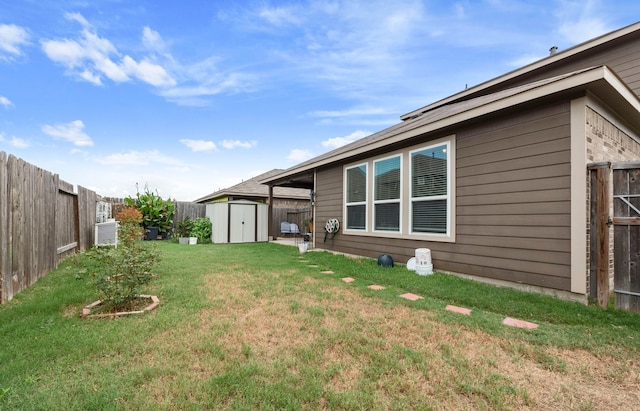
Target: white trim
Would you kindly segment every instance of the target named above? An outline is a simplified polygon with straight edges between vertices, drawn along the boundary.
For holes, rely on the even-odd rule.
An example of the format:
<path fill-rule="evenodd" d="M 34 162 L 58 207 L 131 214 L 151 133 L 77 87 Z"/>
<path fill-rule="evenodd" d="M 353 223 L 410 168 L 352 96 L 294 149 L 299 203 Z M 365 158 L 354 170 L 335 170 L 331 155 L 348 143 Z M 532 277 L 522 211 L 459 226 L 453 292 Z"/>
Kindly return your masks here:
<path fill-rule="evenodd" d="M 343 168 L 343 193 L 344 197 L 343 206 L 343 226 L 344 224 L 343 233 L 360 233 L 367 232 L 369 227 L 369 212 L 368 208 L 369 204 L 369 192 L 370 194 L 369 185 L 370 185 L 369 178 L 369 166 L 368 162 L 360 162 L 356 164 L 346 165 Z M 365 201 L 355 202 L 348 203 L 348 197 L 347 170 L 360 167 L 365 166 Z M 348 229 L 347 210 L 348 206 L 357 206 L 360 205 L 365 205 L 365 229 Z"/>
<path fill-rule="evenodd" d="M 455 242 L 456 202 L 455 195 L 456 175 L 455 170 L 456 164 L 455 160 L 456 154 L 455 134 L 402 149 L 369 158 L 365 162 L 361 161 L 343 166 L 343 189 L 344 197 L 342 206 L 345 223 L 344 235 L 354 235 L 366 237 L 392 238 L 423 241 L 446 242 Z M 367 207 L 366 230 L 346 230 L 346 198 L 346 170 L 367 164 L 374 170 L 374 162 L 385 159 L 397 156 L 401 156 L 401 199 L 400 232 L 375 231 L 373 189 L 369 189 L 375 182 L 373 171 L 367 175 Z M 447 195 L 448 199 L 447 222 L 447 234 L 427 233 L 411 233 L 410 217 L 411 189 L 410 153 L 445 144 L 447 148 Z"/>
<path fill-rule="evenodd" d="M 450 206 L 452 194 L 452 175 L 450 163 L 450 157 L 452 157 L 451 146 L 449 141 L 440 141 L 433 144 L 422 146 L 408 151 L 409 157 L 408 167 L 410 171 L 409 178 L 408 196 L 409 216 L 409 228 L 408 233 L 412 235 L 423 237 L 424 236 L 434 236 L 446 238 L 450 238 L 450 232 L 451 226 L 450 222 L 453 211 Z M 445 150 L 447 162 L 447 180 L 446 195 L 412 198 L 412 179 L 411 170 L 412 168 L 411 157 L 413 153 L 431 149 L 442 145 L 446 146 Z M 426 201 L 447 199 L 447 220 L 445 233 L 429 233 L 413 232 L 413 222 L 412 218 L 413 214 L 413 203 L 419 201 L 423 201 L 426 199 Z"/>
<path fill-rule="evenodd" d="M 586 294 L 587 290 L 587 207 L 587 174 L 586 131 L 586 106 L 589 100 L 586 96 L 571 101 L 571 211 L 571 293 Z"/>
<path fill-rule="evenodd" d="M 403 207 L 404 181 L 402 172 L 404 163 L 402 153 L 395 153 L 384 157 L 378 158 L 371 161 L 372 165 L 371 182 L 372 191 L 371 205 L 372 203 L 371 214 L 372 217 L 370 226 L 373 232 L 378 233 L 403 233 Z M 376 200 L 376 163 L 395 158 L 399 158 L 400 185 L 399 190 L 399 199 Z M 399 204 L 399 226 L 397 231 L 383 230 L 376 230 L 376 204 Z"/>

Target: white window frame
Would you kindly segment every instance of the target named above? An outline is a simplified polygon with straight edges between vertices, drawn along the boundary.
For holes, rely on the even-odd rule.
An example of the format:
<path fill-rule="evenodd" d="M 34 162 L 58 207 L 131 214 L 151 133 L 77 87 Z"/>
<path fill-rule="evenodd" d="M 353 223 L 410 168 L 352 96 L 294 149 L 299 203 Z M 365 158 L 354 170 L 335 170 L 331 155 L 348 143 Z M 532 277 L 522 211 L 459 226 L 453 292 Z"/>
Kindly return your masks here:
<path fill-rule="evenodd" d="M 349 231 L 358 233 L 367 232 L 369 226 L 368 221 L 369 221 L 368 217 L 370 212 L 370 208 L 368 203 L 369 193 L 369 182 L 370 174 L 369 170 L 370 168 L 368 162 L 356 164 L 344 168 L 344 231 L 349 233 Z M 348 170 L 361 167 L 365 167 L 365 200 L 357 202 L 348 202 L 349 195 L 348 191 Z M 353 206 L 359 206 L 364 204 L 365 208 L 365 225 L 364 229 L 348 228 L 348 207 Z"/>
<path fill-rule="evenodd" d="M 354 163 L 343 165 L 343 219 L 341 229 L 344 235 L 368 236 L 380 238 L 391 238 L 424 241 L 445 242 L 455 242 L 456 232 L 456 205 L 455 190 L 456 150 L 456 138 L 454 134 L 439 139 L 387 153 Z M 411 154 L 415 152 L 438 146 L 447 145 L 447 194 L 441 198 L 447 200 L 447 224 L 446 233 L 434 233 L 412 232 L 411 165 Z M 400 232 L 375 230 L 375 198 L 373 193 L 375 185 L 375 162 L 400 155 L 401 159 Z M 364 165 L 367 171 L 366 188 L 366 201 L 362 202 L 347 203 L 347 170 Z M 347 206 L 365 205 L 365 229 L 347 229 Z"/>
<path fill-rule="evenodd" d="M 402 212 L 403 206 L 403 157 L 401 153 L 397 153 L 392 155 L 376 159 L 372 161 L 372 182 L 373 192 L 371 214 L 372 212 L 372 224 L 371 226 L 374 232 L 379 233 L 402 233 L 403 210 Z M 399 158 L 399 170 L 400 174 L 399 189 L 399 197 L 395 199 L 377 200 L 376 185 L 375 178 L 376 180 L 376 164 L 380 163 L 387 160 L 393 159 L 395 158 Z M 376 213 L 377 209 L 376 206 L 380 204 L 391 204 L 394 203 L 399 203 L 399 225 L 398 230 L 382 230 L 376 229 Z"/>
<path fill-rule="evenodd" d="M 408 196 L 409 206 L 409 231 L 411 235 L 418 236 L 430 236 L 443 237 L 447 238 L 451 236 L 452 218 L 453 210 L 451 206 L 452 200 L 452 171 L 451 164 L 452 152 L 450 141 L 441 141 L 434 144 L 427 145 L 413 149 L 409 151 L 409 181 L 410 179 Z M 413 198 L 411 183 L 413 179 L 411 175 L 412 167 L 411 158 L 414 153 L 434 148 L 442 145 L 446 146 L 447 174 L 446 194 L 423 197 L 419 197 Z M 413 204 L 416 202 L 433 201 L 446 200 L 446 229 L 445 233 L 427 232 L 419 232 L 413 231 Z"/>

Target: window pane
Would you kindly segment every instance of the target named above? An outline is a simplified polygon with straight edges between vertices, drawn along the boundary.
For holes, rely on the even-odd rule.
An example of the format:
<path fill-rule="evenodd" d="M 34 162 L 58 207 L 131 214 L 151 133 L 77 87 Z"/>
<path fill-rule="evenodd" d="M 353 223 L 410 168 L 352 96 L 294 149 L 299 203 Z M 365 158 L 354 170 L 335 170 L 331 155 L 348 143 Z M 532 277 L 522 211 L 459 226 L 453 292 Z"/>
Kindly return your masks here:
<path fill-rule="evenodd" d="M 347 203 L 360 202 L 366 201 L 366 168 L 365 164 L 360 166 L 351 168 L 347 170 Z"/>
<path fill-rule="evenodd" d="M 380 200 L 399 199 L 400 195 L 400 157 L 396 157 L 380 161 L 375 163 L 375 200 Z"/>
<path fill-rule="evenodd" d="M 411 157 L 412 167 L 411 185 L 412 191 L 412 198 L 434 196 L 447 194 L 447 152 L 446 145 L 442 145 L 412 153 Z"/>
<path fill-rule="evenodd" d="M 382 204 L 375 204 L 375 229 L 383 231 L 399 231 L 400 223 L 399 225 L 400 217 L 399 219 L 400 211 L 400 203 L 384 203 Z"/>
<path fill-rule="evenodd" d="M 365 230 L 366 205 L 356 205 L 354 206 L 347 206 L 347 229 Z"/>
<path fill-rule="evenodd" d="M 447 200 L 434 200 L 432 201 L 414 201 L 412 204 L 412 232 L 429 233 L 446 233 L 447 225 Z"/>

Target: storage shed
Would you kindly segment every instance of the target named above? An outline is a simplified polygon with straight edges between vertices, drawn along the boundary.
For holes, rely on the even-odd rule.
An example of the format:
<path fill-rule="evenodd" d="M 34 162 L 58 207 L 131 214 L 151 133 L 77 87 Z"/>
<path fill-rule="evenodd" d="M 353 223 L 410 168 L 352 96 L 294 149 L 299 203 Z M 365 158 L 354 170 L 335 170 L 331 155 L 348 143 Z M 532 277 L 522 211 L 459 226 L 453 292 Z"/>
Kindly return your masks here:
<path fill-rule="evenodd" d="M 212 243 L 233 243 L 264 242 L 268 241 L 268 204 L 242 200 L 236 200 L 225 202 L 207 204 L 206 209 L 206 215 L 212 222 L 213 227 L 212 234 Z"/>

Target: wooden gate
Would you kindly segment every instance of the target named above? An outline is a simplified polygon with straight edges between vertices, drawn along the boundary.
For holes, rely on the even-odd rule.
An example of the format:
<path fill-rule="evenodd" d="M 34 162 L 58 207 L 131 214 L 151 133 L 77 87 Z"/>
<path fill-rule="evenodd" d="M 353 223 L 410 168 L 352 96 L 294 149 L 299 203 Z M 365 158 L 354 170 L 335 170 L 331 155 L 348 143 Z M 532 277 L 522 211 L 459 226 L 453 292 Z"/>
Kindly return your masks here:
<path fill-rule="evenodd" d="M 640 163 L 597 163 L 589 166 L 591 184 L 590 245 L 590 296 L 596 300 L 600 306 L 608 307 L 609 297 L 610 260 L 613 260 L 613 290 L 615 307 L 631 311 L 640 312 Z M 610 258 L 611 243 L 609 237 L 611 224 L 613 227 L 613 259 Z"/>
<path fill-rule="evenodd" d="M 640 163 L 630 163 L 628 164 L 612 164 L 613 180 L 613 214 L 614 236 L 614 292 L 616 308 L 626 309 L 631 311 L 640 312 Z"/>

